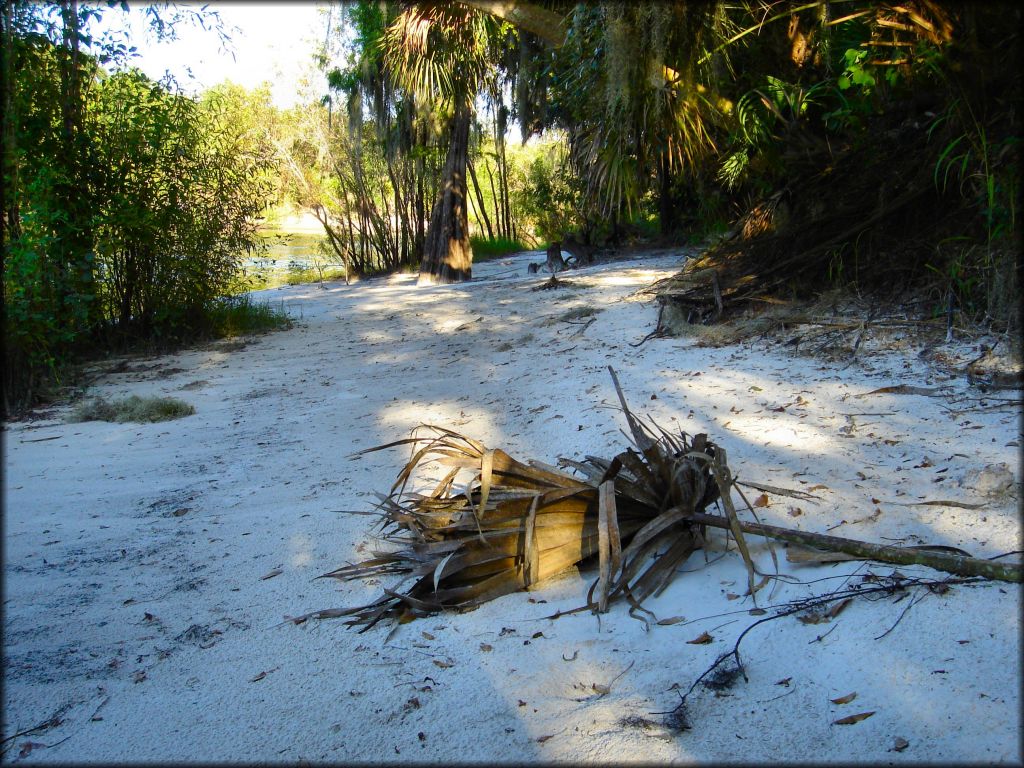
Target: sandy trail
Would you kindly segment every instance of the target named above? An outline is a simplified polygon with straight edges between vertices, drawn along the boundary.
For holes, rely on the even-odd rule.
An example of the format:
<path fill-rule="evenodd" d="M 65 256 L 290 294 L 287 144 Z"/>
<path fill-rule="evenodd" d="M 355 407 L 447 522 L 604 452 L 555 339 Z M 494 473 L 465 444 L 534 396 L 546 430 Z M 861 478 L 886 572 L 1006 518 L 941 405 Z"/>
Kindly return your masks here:
<path fill-rule="evenodd" d="M 527 253 L 478 266 L 473 283 L 420 289 L 406 277 L 327 287 L 299 286 L 264 292 L 297 320 L 291 330 L 140 361 L 98 380 L 91 395 L 168 394 L 194 404 L 194 416 L 159 424 L 64 423 L 67 408 L 4 428 L 4 759 L 21 762 L 119 761 L 506 762 L 1020 761 L 1020 586 L 996 583 L 926 595 L 903 615 L 910 599 L 855 600 L 829 627 L 780 618 L 754 630 L 741 647 L 750 680 L 722 693 L 699 689 L 691 699 L 692 730 L 674 735 L 656 723 L 690 685 L 755 619 L 737 554 L 695 555 L 664 594 L 646 604 L 660 619 L 684 615 L 685 621 L 648 628 L 617 605 L 599 621 L 587 612 L 548 621 L 549 614 L 581 605 L 595 573 L 573 571 L 534 592 L 502 598 L 468 614 L 439 616 L 402 626 L 387 643 L 387 626 L 360 635 L 337 620 L 285 623 L 285 617 L 374 599 L 381 585 L 313 579 L 367 551 L 376 519 L 341 511 L 371 509 L 375 492 L 387 491 L 407 454 L 397 449 L 350 459 L 352 452 L 407 436 L 421 422 L 450 427 L 521 458 L 612 456 L 626 445 L 606 365 L 614 365 L 634 410 L 723 444 L 741 478 L 816 491 L 818 505 L 771 496 L 764 522 L 882 542 L 947 544 L 984 557 L 1019 549 L 1019 413 L 1009 410 L 954 411 L 978 392 L 928 366 L 912 342 L 902 350 L 864 351 L 852 365 L 799 356 L 761 341 L 708 350 L 681 339 L 657 339 L 632 347 L 655 326 L 656 306 L 636 291 L 679 269 L 682 252 L 590 267 L 568 274 L 568 290 L 532 291 L 546 277 L 526 275 Z M 801 583 L 780 583 L 765 607 L 835 589 L 851 574 L 891 573 L 892 567 L 859 563 L 801 567 L 782 561 L 782 569 Z M 1011 494 L 980 498 L 970 474 L 1005 462 L 1015 474 Z M 943 388 L 941 397 L 862 393 L 895 384 Z M 935 499 L 987 504 L 983 510 L 905 504 Z M 855 725 L 834 725 L 837 718 L 874 711 Z M 766 549 L 756 546 L 758 563 L 771 568 Z M 926 568 L 907 568 L 906 575 L 936 576 Z M 688 644 L 707 630 L 711 644 Z"/>

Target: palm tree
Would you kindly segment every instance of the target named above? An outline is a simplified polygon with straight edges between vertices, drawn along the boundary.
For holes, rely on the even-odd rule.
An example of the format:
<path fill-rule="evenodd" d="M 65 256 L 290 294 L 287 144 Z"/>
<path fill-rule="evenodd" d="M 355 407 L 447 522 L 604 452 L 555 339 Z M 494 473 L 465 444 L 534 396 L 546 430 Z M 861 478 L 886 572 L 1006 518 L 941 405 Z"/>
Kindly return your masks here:
<path fill-rule="evenodd" d="M 405 8 L 386 31 L 382 44 L 385 62 L 399 84 L 420 100 L 440 106 L 449 116 L 450 143 L 442 175 L 441 188 L 432 210 L 420 269 L 419 282 L 428 284 L 460 282 L 471 278 L 472 250 L 469 239 L 466 176 L 470 131 L 476 96 L 495 75 L 503 29 L 501 22 L 493 16 L 465 6 L 447 3 L 421 2 Z"/>
<path fill-rule="evenodd" d="M 554 87 L 557 119 L 569 133 L 573 164 L 586 183 L 590 208 L 599 215 L 615 217 L 622 208 L 631 209 L 653 184 L 657 183 L 663 229 L 670 230 L 676 215 L 671 192 L 673 177 L 692 172 L 715 150 L 712 126 L 733 109 L 732 103 L 716 91 L 716 72 L 723 69 L 724 52 L 709 54 L 735 31 L 732 18 L 743 10 L 723 3 L 649 2 L 630 4 L 619 2 L 562 4 L 560 12 L 528 0 L 457 0 L 460 4 L 490 13 L 543 41 L 555 51 L 554 65 L 560 85 Z"/>

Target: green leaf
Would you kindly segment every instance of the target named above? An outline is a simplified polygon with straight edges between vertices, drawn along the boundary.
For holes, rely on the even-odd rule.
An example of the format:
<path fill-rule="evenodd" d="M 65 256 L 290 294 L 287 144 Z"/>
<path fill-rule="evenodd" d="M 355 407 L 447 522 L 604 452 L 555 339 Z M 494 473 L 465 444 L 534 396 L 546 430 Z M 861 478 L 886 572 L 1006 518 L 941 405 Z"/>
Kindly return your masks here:
<path fill-rule="evenodd" d="M 865 86 L 871 86 L 875 85 L 875 81 L 874 77 L 862 69 L 856 69 L 852 71 L 852 76 L 854 84 Z"/>

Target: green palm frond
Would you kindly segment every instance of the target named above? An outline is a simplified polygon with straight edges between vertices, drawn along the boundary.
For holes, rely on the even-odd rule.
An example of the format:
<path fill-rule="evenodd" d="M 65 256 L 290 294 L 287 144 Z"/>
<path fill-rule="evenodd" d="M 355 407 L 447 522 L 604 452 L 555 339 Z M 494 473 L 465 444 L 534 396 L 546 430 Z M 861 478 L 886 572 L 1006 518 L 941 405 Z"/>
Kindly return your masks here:
<path fill-rule="evenodd" d="M 385 32 L 382 43 L 385 64 L 401 86 L 424 101 L 438 100 L 449 103 L 458 98 L 470 98 L 484 86 L 493 73 L 493 63 L 500 56 L 497 47 L 504 30 L 502 23 L 489 14 L 462 6 L 421 3 L 407 8 L 399 14 Z"/>

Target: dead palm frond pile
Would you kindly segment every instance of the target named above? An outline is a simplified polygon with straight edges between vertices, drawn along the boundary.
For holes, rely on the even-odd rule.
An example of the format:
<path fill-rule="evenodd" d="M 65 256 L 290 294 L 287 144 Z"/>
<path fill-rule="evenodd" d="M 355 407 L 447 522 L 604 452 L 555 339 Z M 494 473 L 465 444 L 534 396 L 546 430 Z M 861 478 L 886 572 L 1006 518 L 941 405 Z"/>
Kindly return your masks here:
<path fill-rule="evenodd" d="M 588 595 L 588 607 L 603 613 L 614 599 L 625 599 L 636 618 L 646 597 L 660 593 L 689 555 L 705 546 L 707 526 L 724 529 L 733 537 L 747 570 L 749 594 L 753 596 L 769 581 L 765 576 L 755 583 L 756 570 L 743 534 L 747 533 L 891 563 L 928 565 L 955 573 L 1021 581 L 1021 565 L 1001 565 L 942 548 L 884 546 L 740 520 L 732 498 L 735 491 L 753 516 L 753 508 L 731 476 L 725 450 L 702 434 L 669 433 L 652 422 L 645 425 L 629 410 L 613 370 L 609 367 L 634 444 L 610 460 L 588 455 L 583 462 L 563 459 L 561 463 L 578 471 L 579 477 L 539 462 L 522 463 L 502 451 L 442 427 L 425 426 L 409 437 L 361 453 L 408 445 L 413 451 L 381 505 L 387 536 L 397 547 L 322 575 L 343 580 L 400 576 L 413 583 L 404 590 L 385 588 L 379 600 L 354 608 L 319 610 L 293 619 L 348 617 L 348 624 L 368 629 L 384 618 L 405 621 L 446 610 L 470 609 L 494 598 L 534 587 L 546 579 L 584 561 L 596 559 L 599 574 Z M 433 462 L 450 468 L 430 494 L 405 492 L 415 470 Z M 745 486 L 812 500 L 809 494 L 747 482 Z M 455 483 L 464 469 L 472 473 L 467 484 Z M 717 503 L 725 515 L 708 514 L 706 510 Z"/>
<path fill-rule="evenodd" d="M 677 567 L 705 543 L 705 525 L 692 519 L 721 497 L 721 488 L 730 482 L 724 451 L 702 435 L 672 434 L 637 420 L 621 399 L 634 444 L 610 461 L 589 455 L 583 462 L 562 460 L 581 474 L 580 478 L 539 462 L 523 463 L 503 452 L 442 427 L 425 427 L 411 437 L 369 450 L 411 445 L 414 451 L 382 503 L 385 523 L 398 547 L 323 575 L 344 580 L 399 575 L 415 580 L 404 592 L 386 588 L 381 598 L 363 607 L 314 612 L 308 616 L 328 617 L 349 616 L 349 624 L 370 626 L 384 618 L 409 619 L 447 609 L 467 609 L 503 595 L 530 588 L 550 577 L 596 555 L 600 575 L 588 598 L 600 612 L 615 598 L 625 598 L 636 611 L 645 598 L 666 587 Z M 405 493 L 406 484 L 417 468 L 432 461 L 450 468 L 430 494 Z M 737 520 L 732 529 L 753 580 L 753 567 Z M 466 468 L 473 473 L 468 485 L 458 488 L 455 478 Z M 736 516 L 731 504 L 725 505 L 728 515 Z"/>

